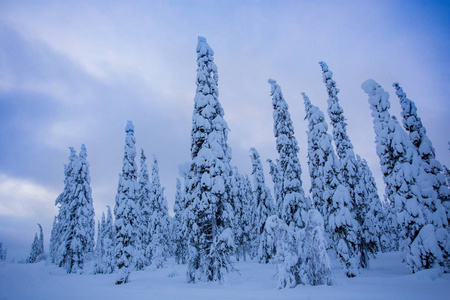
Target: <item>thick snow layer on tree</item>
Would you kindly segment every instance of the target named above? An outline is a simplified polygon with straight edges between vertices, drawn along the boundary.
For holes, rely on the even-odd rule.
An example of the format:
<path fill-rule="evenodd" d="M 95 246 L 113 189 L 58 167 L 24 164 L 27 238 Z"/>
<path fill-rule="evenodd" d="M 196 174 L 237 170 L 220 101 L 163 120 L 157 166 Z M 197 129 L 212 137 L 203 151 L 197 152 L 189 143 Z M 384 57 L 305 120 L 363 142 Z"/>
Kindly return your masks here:
<path fill-rule="evenodd" d="M 234 266 L 240 271 L 229 274 L 228 281 L 222 284 L 214 283 L 206 283 L 190 284 L 186 283 L 186 265 L 179 265 L 170 259 L 164 267 L 155 271 L 147 270 L 131 272 L 129 284 L 119 286 L 113 285 L 115 274 L 90 275 L 86 273 L 82 275 L 74 274 L 67 274 L 64 270 L 53 265 L 47 265 L 43 262 L 35 264 L 18 264 L 0 261 L 0 299 L 31 299 L 35 300 L 54 299 L 76 300 L 105 299 L 114 300 L 131 299 L 135 300 L 146 299 L 216 299 L 312 299 L 316 300 L 327 299 L 341 300 L 362 299 L 394 299 L 399 300 L 438 299 L 447 299 L 450 292 L 450 274 L 440 275 L 436 269 L 425 270 L 412 275 L 406 265 L 402 263 L 400 253 L 380 254 L 378 258 L 372 261 L 370 269 L 364 269 L 359 277 L 347 278 L 342 269 L 336 269 L 334 285 L 307 286 L 299 285 L 295 288 L 277 289 L 276 266 L 272 264 L 260 264 L 256 261 L 238 262 Z M 332 261 L 333 267 L 340 264 Z"/>

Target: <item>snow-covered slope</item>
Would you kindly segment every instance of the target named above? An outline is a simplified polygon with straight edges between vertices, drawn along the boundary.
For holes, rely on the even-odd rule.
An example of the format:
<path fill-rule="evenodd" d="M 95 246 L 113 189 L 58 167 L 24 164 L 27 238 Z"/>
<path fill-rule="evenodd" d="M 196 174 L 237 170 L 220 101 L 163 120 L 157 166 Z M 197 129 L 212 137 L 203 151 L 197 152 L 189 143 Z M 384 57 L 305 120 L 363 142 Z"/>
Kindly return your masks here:
<path fill-rule="evenodd" d="M 35 264 L 0 263 L 0 300 L 31 299 L 36 300 L 45 299 L 60 300 L 81 299 L 85 300 L 94 299 L 131 299 L 135 300 L 144 299 L 247 299 L 338 299 L 409 299 L 449 299 L 450 291 L 450 274 L 445 274 L 440 278 L 436 278 L 433 270 L 427 270 L 412 275 L 402 262 L 399 253 L 380 254 L 379 258 L 372 261 L 371 269 L 363 270 L 360 276 L 350 279 L 345 276 L 343 270 L 335 270 L 335 286 L 298 286 L 292 289 L 277 290 L 275 274 L 276 270 L 275 265 L 258 264 L 256 261 L 235 263 L 241 274 L 230 274 L 224 284 L 212 283 L 202 283 L 190 284 L 186 283 L 186 265 L 176 265 L 170 260 L 164 268 L 153 271 L 148 270 L 132 272 L 129 284 L 118 286 L 114 284 L 116 274 L 100 275 L 88 275 L 66 274 L 64 270 L 52 265 L 47 265 L 43 262 Z"/>

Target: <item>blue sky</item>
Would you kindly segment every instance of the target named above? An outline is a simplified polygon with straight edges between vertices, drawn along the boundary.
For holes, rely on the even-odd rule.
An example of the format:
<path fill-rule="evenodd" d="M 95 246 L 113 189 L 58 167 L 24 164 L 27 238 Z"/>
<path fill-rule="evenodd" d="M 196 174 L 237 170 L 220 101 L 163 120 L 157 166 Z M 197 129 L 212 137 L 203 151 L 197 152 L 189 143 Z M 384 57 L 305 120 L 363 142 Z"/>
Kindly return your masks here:
<path fill-rule="evenodd" d="M 400 118 L 398 101 L 391 85 L 398 80 L 410 99 L 414 100 L 440 161 L 450 166 L 448 146 L 450 122 L 449 86 L 450 52 L 450 4 L 446 1 L 126 1 L 1 1 L 0 8 L 0 239 L 9 249 L 10 257 L 24 258 L 29 250 L 38 222 L 43 225 L 47 248 L 53 217 L 57 212 L 53 202 L 63 188 L 63 166 L 68 159 L 70 145 L 79 151 L 81 143 L 86 144 L 90 164 L 94 202 L 97 219 L 107 204 L 113 206 L 119 172 L 121 172 L 126 120 L 134 121 L 137 146 L 158 157 L 162 181 L 171 210 L 179 165 L 189 160 L 190 130 L 195 90 L 196 46 L 198 35 L 205 36 L 214 51 L 219 73 L 220 98 L 230 130 L 229 143 L 233 151 L 233 163 L 244 173 L 250 173 L 249 147 L 255 147 L 264 159 L 277 157 L 273 129 L 269 77 L 277 80 L 289 105 L 299 143 L 305 191 L 309 189 L 306 155 L 307 146 L 305 113 L 300 93 L 305 91 L 313 103 L 325 111 L 327 98 L 318 61 L 327 62 L 341 91 L 339 95 L 348 123 L 348 132 L 357 153 L 367 159 L 377 181 L 381 197 L 384 190 L 374 143 L 374 134 L 367 97 L 359 86 L 369 78 L 376 79 L 391 95 L 392 113 Z"/>

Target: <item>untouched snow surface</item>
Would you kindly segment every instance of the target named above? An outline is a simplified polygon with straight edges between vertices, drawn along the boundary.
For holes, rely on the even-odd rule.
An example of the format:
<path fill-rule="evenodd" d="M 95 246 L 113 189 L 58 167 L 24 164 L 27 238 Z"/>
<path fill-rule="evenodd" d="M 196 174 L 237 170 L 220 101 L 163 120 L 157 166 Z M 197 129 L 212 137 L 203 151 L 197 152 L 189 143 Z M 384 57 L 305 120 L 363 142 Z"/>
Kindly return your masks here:
<path fill-rule="evenodd" d="M 170 261 L 161 269 L 153 271 L 149 270 L 132 272 L 128 284 L 118 286 L 114 285 L 116 274 L 100 275 L 88 275 L 66 274 L 64 270 L 53 265 L 47 265 L 43 262 L 35 264 L 21 264 L 0 262 L 0 300 L 29 299 L 37 300 L 44 299 L 78 299 L 88 300 L 93 299 L 195 299 L 296 299 L 378 299 L 449 299 L 450 291 L 450 274 L 446 274 L 437 279 L 434 270 L 427 270 L 414 274 L 410 274 L 405 264 L 401 264 L 400 253 L 380 254 L 377 260 L 372 261 L 371 269 L 363 270 L 360 276 L 350 279 L 346 278 L 342 269 L 335 271 L 335 286 L 301 286 L 291 289 L 277 290 L 276 271 L 275 265 L 261 265 L 255 261 L 235 263 L 241 275 L 236 273 L 230 274 L 225 284 L 211 283 L 186 284 L 186 265 L 177 265 Z"/>

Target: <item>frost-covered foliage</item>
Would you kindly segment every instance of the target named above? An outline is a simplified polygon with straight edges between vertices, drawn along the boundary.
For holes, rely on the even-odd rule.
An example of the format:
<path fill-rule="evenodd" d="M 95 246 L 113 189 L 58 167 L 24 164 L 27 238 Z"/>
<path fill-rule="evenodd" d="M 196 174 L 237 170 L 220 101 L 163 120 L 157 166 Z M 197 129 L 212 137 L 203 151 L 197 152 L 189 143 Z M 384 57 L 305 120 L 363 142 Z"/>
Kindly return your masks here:
<path fill-rule="evenodd" d="M 236 258 L 238 262 L 241 256 L 246 262 L 247 255 L 251 253 L 251 238 L 253 235 L 251 231 L 255 227 L 252 227 L 252 216 L 254 209 L 252 206 L 253 202 L 252 195 L 248 193 L 245 177 L 239 173 L 238 169 L 235 167 L 233 170 L 233 174 L 231 180 L 231 191 L 233 198 L 234 217 L 233 232 L 235 240 L 236 252 Z"/>
<path fill-rule="evenodd" d="M 69 164 L 65 167 L 65 185 L 63 193 L 57 199 L 54 204 L 59 205 L 59 212 L 53 226 L 50 247 L 52 261 L 64 268 L 69 273 L 81 272 L 86 261 L 92 258 L 94 249 L 94 244 L 95 226 L 92 193 L 90 182 L 89 164 L 87 160 L 87 153 L 85 145 L 82 144 L 79 156 L 76 156 L 75 150 L 71 147 L 70 150 Z"/>
<path fill-rule="evenodd" d="M 331 285 L 333 282 L 332 277 L 333 277 L 330 260 L 326 250 L 327 246 L 324 236 L 324 221 L 319 211 L 315 209 L 311 209 L 308 213 L 308 217 L 306 222 L 306 226 L 303 232 L 302 250 L 301 252 L 303 256 L 302 263 L 300 270 L 300 277 L 301 283 L 308 285 Z"/>
<path fill-rule="evenodd" d="M 230 166 L 231 154 L 231 148 L 227 145 L 228 126 L 223 117 L 224 113 L 218 98 L 218 78 L 217 69 L 213 57 L 214 53 L 204 37 L 199 37 L 197 48 L 197 75 L 196 80 L 197 88 L 194 103 L 191 137 L 191 156 L 192 160 L 187 176 L 187 224 L 189 228 L 189 259 L 187 276 L 189 282 L 204 281 L 222 281 L 226 272 L 233 270 L 231 255 L 234 251 L 234 239 L 225 235 L 232 235 L 233 213 L 230 183 L 232 170 Z"/>
<path fill-rule="evenodd" d="M 187 259 L 187 244 L 183 232 L 183 215 L 185 208 L 185 194 L 181 187 L 181 181 L 177 178 L 175 199 L 173 211 L 174 210 L 173 228 L 172 232 L 173 232 L 174 249 L 175 261 L 179 264 L 185 264 Z"/>
<path fill-rule="evenodd" d="M 279 162 L 278 158 L 274 163 L 271 159 L 266 159 L 269 164 L 269 173 L 271 176 L 273 184 L 274 197 L 275 203 L 275 209 L 274 213 L 276 213 L 280 218 L 281 214 L 282 208 L 283 203 L 281 195 L 282 178 L 280 169 L 279 168 Z"/>
<path fill-rule="evenodd" d="M 259 260 L 260 263 L 266 263 L 273 262 L 277 253 L 277 242 L 279 237 L 278 232 L 279 223 L 283 221 L 276 215 L 272 215 L 267 218 L 261 236 L 258 238 L 260 239 L 258 253 L 258 257 L 262 259 Z"/>
<path fill-rule="evenodd" d="M 148 265 L 150 261 L 150 257 L 146 250 L 150 243 L 151 235 L 149 231 L 150 228 L 151 218 L 153 211 L 151 200 L 151 187 L 147 164 L 146 161 L 146 157 L 143 149 L 141 149 L 140 166 L 139 177 L 138 181 L 139 187 L 138 201 L 138 205 L 140 210 L 140 217 L 139 224 L 140 238 L 141 251 L 143 251 L 145 258 L 142 264 L 137 265 L 138 269 L 143 267 L 144 265 Z"/>
<path fill-rule="evenodd" d="M 3 244 L 4 243 L 0 242 L 0 261 L 5 261 L 7 256 L 7 250 L 6 246 L 5 248 L 3 248 Z"/>
<path fill-rule="evenodd" d="M 397 82 L 393 84 L 400 102 L 402 110 L 403 124 L 404 128 L 409 132 L 409 136 L 412 143 L 422 161 L 421 165 L 427 177 L 423 176 L 418 181 L 422 183 L 426 181 L 430 185 L 422 187 L 421 192 L 424 199 L 425 210 L 424 212 L 428 222 L 433 224 L 436 227 L 448 227 L 448 222 L 446 209 L 443 205 L 443 201 L 450 201 L 450 191 L 448 187 L 442 165 L 435 157 L 435 150 L 426 133 L 426 130 L 417 114 L 417 109 L 413 101 L 409 100 Z M 429 190 L 432 186 L 433 191 Z"/>
<path fill-rule="evenodd" d="M 65 175 L 63 192 L 59 195 L 55 201 L 55 205 L 60 207 L 52 228 L 50 244 L 50 254 L 52 262 L 62 267 L 64 263 L 64 255 L 67 251 L 66 244 L 62 242 L 68 237 L 69 231 L 69 221 L 71 216 L 69 208 L 72 199 L 75 186 L 75 178 L 73 170 L 78 158 L 73 147 L 70 147 L 69 163 L 64 166 L 64 175 Z"/>
<path fill-rule="evenodd" d="M 29 256 L 26 260 L 27 263 L 35 263 L 40 261 L 45 260 L 44 245 L 44 240 L 42 227 L 39 223 L 38 226 L 40 231 L 39 236 L 36 232 L 32 245 L 31 246 L 31 250 Z M 6 258 L 6 253 L 5 256 Z"/>
<path fill-rule="evenodd" d="M 150 263 L 153 269 L 157 269 L 162 267 L 168 255 L 169 249 L 169 231 L 170 229 L 167 199 L 164 195 L 164 189 L 161 187 L 159 173 L 159 168 L 156 156 L 154 156 L 152 168 L 152 178 L 150 194 L 150 201 L 151 213 L 149 227 L 150 242 L 146 250 L 146 254 L 150 259 Z"/>
<path fill-rule="evenodd" d="M 340 183 L 333 194 L 329 220 L 329 228 L 331 235 L 331 242 L 338 258 L 341 263 L 346 269 L 346 275 L 349 277 L 353 277 L 359 274 L 359 255 L 357 231 L 358 225 L 357 221 L 353 217 L 351 213 L 352 205 L 350 195 L 347 188 Z"/>
<path fill-rule="evenodd" d="M 114 224 L 110 207 L 107 205 L 107 216 L 105 221 L 105 215 L 106 214 L 102 213 L 102 217 L 99 229 L 97 236 L 96 255 L 94 269 L 94 273 L 108 274 L 114 272 L 114 259 L 115 253 L 114 246 L 115 248 L 114 241 L 115 237 L 114 232 Z"/>
<path fill-rule="evenodd" d="M 357 232 L 358 224 L 351 212 L 353 206 L 347 188 L 342 185 L 342 177 L 340 173 L 340 165 L 331 143 L 331 137 L 327 132 L 328 127 L 325 121 L 324 115 L 318 107 L 312 105 L 308 97 L 303 93 L 306 115 L 309 122 L 308 129 L 308 161 L 311 178 L 311 192 L 316 209 L 324 216 L 326 235 L 331 247 L 336 253 L 341 262 L 347 270 L 347 275 L 350 277 L 356 276 L 358 267 L 355 263 L 355 259 L 359 259 L 359 252 L 357 249 Z M 347 245 L 346 249 L 341 245 Z"/>
<path fill-rule="evenodd" d="M 347 124 L 343 113 L 343 109 L 340 105 L 338 96 L 339 90 L 336 86 L 336 82 L 332 78 L 333 74 L 329 69 L 325 62 L 319 62 L 322 69 L 323 78 L 328 94 L 328 112 L 333 128 L 333 137 L 336 147 L 336 152 L 339 158 L 342 178 L 342 182 L 349 192 L 352 204 L 351 213 L 358 223 L 358 226 L 354 229 L 357 231 L 358 245 L 359 266 L 364 268 L 369 267 L 369 257 L 373 256 L 378 252 L 378 248 L 373 246 L 372 241 L 368 241 L 364 237 L 364 221 L 369 218 L 374 220 L 374 217 L 366 214 L 374 212 L 369 209 L 374 198 L 369 198 L 373 192 L 370 186 L 365 186 L 365 182 L 360 183 L 360 174 L 367 171 L 362 170 L 353 150 L 353 145 L 347 133 L 346 128 Z"/>
<path fill-rule="evenodd" d="M 430 241 L 436 241 L 436 246 L 441 248 L 441 255 L 448 250 L 448 230 L 435 226 L 433 231 L 426 229 L 426 235 L 434 234 L 434 238 L 428 235 L 428 239 L 420 238 L 422 228 L 427 224 L 433 224 L 434 219 L 428 217 L 429 213 L 428 204 L 429 197 L 428 193 L 433 192 L 433 188 L 429 183 L 429 179 L 422 165 L 422 161 L 409 138 L 398 122 L 395 117 L 391 117 L 388 110 L 390 106 L 389 95 L 374 80 L 368 80 L 361 85 L 363 89 L 369 96 L 369 101 L 374 119 L 374 127 L 376 135 L 377 153 L 379 157 L 386 186 L 386 194 L 397 214 L 398 234 L 401 249 L 405 260 L 413 272 L 426 268 L 430 268 L 431 264 L 419 257 L 419 253 L 430 251 L 436 256 L 436 251 L 428 250 Z M 434 258 L 437 263 L 448 270 L 448 260 L 445 254 Z"/>
<path fill-rule="evenodd" d="M 135 145 L 136 140 L 134 136 L 134 127 L 131 121 L 128 121 L 125 129 L 126 133 L 122 172 L 119 176 L 119 182 L 115 202 L 114 212 L 115 218 L 115 268 L 119 271 L 115 284 L 128 283 L 130 272 L 134 269 L 136 262 L 141 260 L 143 256 L 140 244 L 140 234 L 138 224 L 140 217 L 140 213 L 138 201 L 137 167 L 135 161 L 136 154 Z"/>
<path fill-rule="evenodd" d="M 313 106 L 307 96 L 303 93 L 306 115 L 305 119 L 308 119 L 308 160 L 309 172 L 311 180 L 311 186 L 310 190 L 315 208 L 319 211 L 324 218 L 325 228 L 329 236 L 331 233 L 329 229 L 328 222 L 333 203 L 332 198 L 337 187 L 340 183 L 341 179 L 340 175 L 339 162 L 331 143 L 332 138 L 327 132 L 328 129 L 323 112 L 317 106 Z"/>
<path fill-rule="evenodd" d="M 305 195 L 302 187 L 301 174 L 301 166 L 298 157 L 299 147 L 296 139 L 294 135 L 294 129 L 288 109 L 288 105 L 283 97 L 280 86 L 272 79 L 267 80 L 271 86 L 272 106 L 273 104 L 274 133 L 276 140 L 276 147 L 279 154 L 279 167 L 281 180 L 280 199 L 283 199 L 282 209 L 280 214 L 281 218 L 285 221 L 288 226 L 300 227 L 304 227 L 304 217 L 310 206 L 310 200 Z"/>
<path fill-rule="evenodd" d="M 305 220 L 305 227 L 301 229 L 286 225 L 284 221 L 274 216 L 269 217 L 266 225 L 272 236 L 276 236 L 276 244 L 277 254 L 275 260 L 277 262 L 278 280 L 278 288 L 294 287 L 300 284 L 313 285 L 332 285 L 332 271 L 329 257 L 326 248 L 326 243 L 324 235 L 324 223 L 319 211 L 315 209 L 312 209 L 307 212 Z"/>
<path fill-rule="evenodd" d="M 252 164 L 252 170 L 254 191 L 253 191 L 255 203 L 255 207 L 251 210 L 253 213 L 254 227 L 256 240 L 254 245 L 263 251 L 259 251 L 258 259 L 260 263 L 266 263 L 274 257 L 275 253 L 271 247 L 268 248 L 263 246 L 267 243 L 261 239 L 264 230 L 264 226 L 268 217 L 276 213 L 272 197 L 269 188 L 266 186 L 265 181 L 263 167 L 258 153 L 255 148 L 250 148 L 250 156 Z"/>
<path fill-rule="evenodd" d="M 381 201 L 378 195 L 378 192 L 375 180 L 369 167 L 366 160 L 360 158 L 357 154 L 357 162 L 359 166 L 358 173 L 358 178 L 359 178 L 355 193 L 361 199 L 366 199 L 366 201 L 360 201 L 360 208 L 363 216 L 366 216 L 361 220 L 360 229 L 361 238 L 363 242 L 359 244 L 359 249 L 361 256 L 361 264 L 363 268 L 369 267 L 369 259 L 381 250 L 380 243 L 380 238 L 384 230 L 383 228 L 385 220 Z"/>

